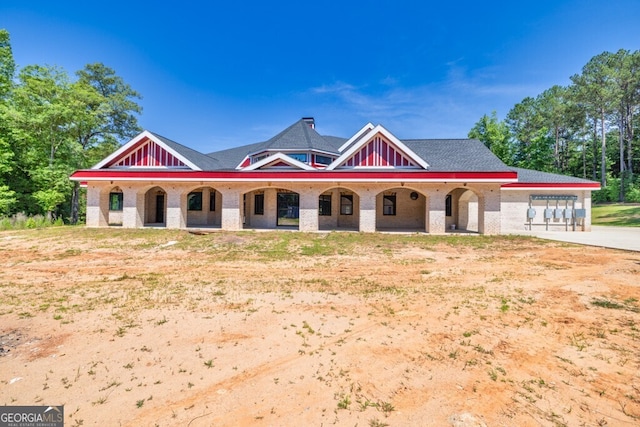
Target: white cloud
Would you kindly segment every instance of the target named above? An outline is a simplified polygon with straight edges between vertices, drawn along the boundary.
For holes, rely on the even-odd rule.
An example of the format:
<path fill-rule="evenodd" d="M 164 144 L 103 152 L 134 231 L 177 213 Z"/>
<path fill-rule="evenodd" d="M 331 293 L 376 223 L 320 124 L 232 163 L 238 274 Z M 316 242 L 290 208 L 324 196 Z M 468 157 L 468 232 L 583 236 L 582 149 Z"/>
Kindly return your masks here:
<path fill-rule="evenodd" d="M 533 84 L 518 82 L 496 82 L 500 73 L 493 69 L 478 69 L 471 74 L 457 61 L 448 64 L 450 68 L 445 81 L 413 86 L 400 86 L 398 80 L 390 75 L 377 85 L 358 86 L 349 82 L 339 81 L 312 88 L 307 92 L 313 96 L 313 102 L 329 117 L 349 124 L 349 130 L 354 131 L 368 121 L 382 124 L 401 138 L 455 138 L 464 137 L 482 115 L 496 110 L 500 117 L 504 117 L 513 106 L 527 96 L 535 96 L 546 89 Z"/>

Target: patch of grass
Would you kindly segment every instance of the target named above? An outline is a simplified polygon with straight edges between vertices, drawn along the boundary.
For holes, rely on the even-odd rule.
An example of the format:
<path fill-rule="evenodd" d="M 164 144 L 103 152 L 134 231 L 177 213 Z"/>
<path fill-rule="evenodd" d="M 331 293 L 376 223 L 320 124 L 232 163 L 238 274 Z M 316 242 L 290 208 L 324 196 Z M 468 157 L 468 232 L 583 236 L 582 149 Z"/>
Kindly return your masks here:
<path fill-rule="evenodd" d="M 351 404 L 351 400 L 349 395 L 343 395 L 341 399 L 339 400 L 337 405 L 338 409 L 348 409 L 349 405 Z"/>
<path fill-rule="evenodd" d="M 622 226 L 631 227 L 640 227 L 640 204 L 604 204 L 592 206 L 592 225 Z"/>
<path fill-rule="evenodd" d="M 638 300 L 635 298 L 630 298 L 626 299 L 621 303 L 608 299 L 596 298 L 591 301 L 591 304 L 598 307 L 612 309 L 625 310 L 637 313 L 640 312 L 640 308 L 634 303 Z"/>
<path fill-rule="evenodd" d="M 379 409 L 388 416 L 389 413 L 395 411 L 395 408 L 391 403 L 387 402 L 379 402 Z"/>

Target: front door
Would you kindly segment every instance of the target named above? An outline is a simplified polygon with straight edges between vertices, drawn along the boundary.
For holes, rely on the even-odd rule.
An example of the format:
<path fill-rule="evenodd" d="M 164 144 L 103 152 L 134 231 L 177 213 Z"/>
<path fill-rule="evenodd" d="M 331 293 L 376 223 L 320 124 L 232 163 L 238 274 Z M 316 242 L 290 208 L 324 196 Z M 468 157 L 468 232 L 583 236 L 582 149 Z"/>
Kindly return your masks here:
<path fill-rule="evenodd" d="M 164 209 L 165 201 L 164 203 L 165 198 L 164 194 L 159 194 L 157 195 L 156 196 L 156 218 L 155 222 L 158 223 L 164 223 Z"/>
<path fill-rule="evenodd" d="M 293 192 L 289 193 L 277 193 L 277 209 L 278 213 L 277 218 L 277 226 L 299 226 L 299 194 Z"/>

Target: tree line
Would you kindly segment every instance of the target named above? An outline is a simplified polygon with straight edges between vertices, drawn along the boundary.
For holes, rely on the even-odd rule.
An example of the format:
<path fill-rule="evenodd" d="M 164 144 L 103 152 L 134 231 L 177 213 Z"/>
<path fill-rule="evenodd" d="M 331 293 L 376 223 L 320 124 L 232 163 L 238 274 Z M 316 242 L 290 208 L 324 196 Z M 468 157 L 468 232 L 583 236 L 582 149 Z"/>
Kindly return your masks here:
<path fill-rule="evenodd" d="M 580 177 L 600 182 L 604 190 L 594 193 L 594 201 L 640 202 L 640 141 L 640 51 L 620 50 L 614 53 L 604 52 L 591 58 L 578 74 L 571 76 L 571 84 L 567 86 L 553 86 L 535 97 L 526 97 L 509 111 L 504 120 L 499 120 L 495 112 L 482 116 L 469 133 L 469 137 L 479 139 L 507 165 Z"/>
<path fill-rule="evenodd" d="M 28 215 L 44 215 L 49 219 L 64 218 L 65 222 L 75 223 L 82 219 L 84 204 L 79 183 L 70 181 L 69 176 L 76 170 L 91 167 L 119 147 L 120 143 L 141 131 L 136 118 L 143 110 L 137 102 L 142 97 L 110 68 L 101 63 L 88 64 L 71 78 L 64 69 L 54 66 L 28 65 L 18 70 L 14 60 L 8 31 L 0 28 L 0 217 L 12 215 L 19 212 Z"/>

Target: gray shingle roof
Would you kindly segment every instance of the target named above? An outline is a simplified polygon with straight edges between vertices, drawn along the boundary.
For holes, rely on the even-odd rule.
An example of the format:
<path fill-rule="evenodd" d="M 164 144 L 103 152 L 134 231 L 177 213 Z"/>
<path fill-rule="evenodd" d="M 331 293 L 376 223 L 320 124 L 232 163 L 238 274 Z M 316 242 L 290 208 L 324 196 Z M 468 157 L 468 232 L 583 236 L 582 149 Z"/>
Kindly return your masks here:
<path fill-rule="evenodd" d="M 284 150 L 302 150 L 313 149 L 331 152 L 336 152 L 340 145 L 336 146 L 331 138 L 325 138 L 319 134 L 316 130 L 312 128 L 302 119 L 295 123 L 258 147 L 258 151 L 271 149 Z"/>
<path fill-rule="evenodd" d="M 165 144 L 178 153 L 183 156 L 203 170 L 215 170 L 220 168 L 220 164 L 216 159 L 185 146 L 172 140 L 153 132 L 149 132 L 151 133 Z"/>
<path fill-rule="evenodd" d="M 429 171 L 438 172 L 504 172 L 515 171 L 518 175 L 518 183 L 550 183 L 554 184 L 593 183 L 593 181 L 574 177 L 507 166 L 480 141 L 475 139 L 408 139 L 401 142 L 429 164 Z M 203 170 L 234 170 L 248 154 L 269 150 L 273 151 L 290 150 L 319 150 L 339 155 L 338 149 L 348 138 L 321 135 L 303 120 L 299 120 L 269 140 L 210 153 L 206 155 L 154 133 L 153 134 L 174 150 L 187 158 Z"/>
<path fill-rule="evenodd" d="M 481 141 L 473 139 L 412 139 L 401 141 L 429 164 L 429 171 L 440 172 L 502 172 L 509 171 L 512 169 L 507 166 L 488 149 Z"/>
<path fill-rule="evenodd" d="M 218 162 L 219 166 L 217 169 L 227 170 L 231 170 L 236 168 L 248 154 L 256 152 L 258 148 L 262 143 L 251 144 L 218 151 L 206 155 L 214 159 Z"/>
<path fill-rule="evenodd" d="M 518 182 L 521 183 L 555 184 L 569 184 L 576 183 L 574 184 L 594 183 L 595 181 L 569 176 L 533 170 L 513 167 L 509 169 L 516 171 L 518 174 Z"/>
<path fill-rule="evenodd" d="M 267 141 L 232 148 L 210 153 L 206 155 L 218 161 L 219 169 L 235 169 L 248 154 L 269 150 L 275 151 L 286 150 L 305 150 L 313 149 L 338 154 L 338 149 L 347 139 L 330 136 L 321 136 L 316 130 L 311 128 L 304 120 L 300 120 Z"/>

